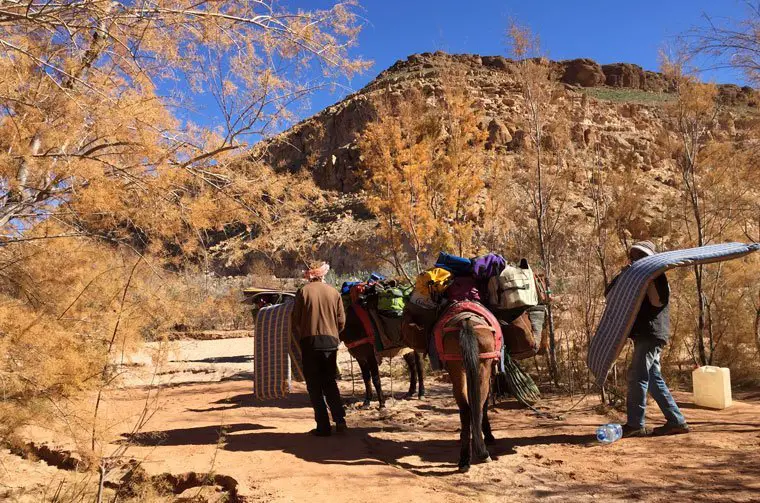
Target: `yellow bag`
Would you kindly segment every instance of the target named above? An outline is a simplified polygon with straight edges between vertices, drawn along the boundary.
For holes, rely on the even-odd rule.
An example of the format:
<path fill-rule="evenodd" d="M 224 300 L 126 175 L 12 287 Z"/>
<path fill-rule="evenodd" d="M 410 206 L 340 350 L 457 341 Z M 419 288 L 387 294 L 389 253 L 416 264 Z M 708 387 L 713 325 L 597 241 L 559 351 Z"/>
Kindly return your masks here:
<path fill-rule="evenodd" d="M 447 270 L 440 268 L 434 268 L 419 274 L 416 280 L 415 291 L 426 297 L 430 297 L 434 295 L 441 295 L 446 290 L 453 280 L 452 274 Z"/>

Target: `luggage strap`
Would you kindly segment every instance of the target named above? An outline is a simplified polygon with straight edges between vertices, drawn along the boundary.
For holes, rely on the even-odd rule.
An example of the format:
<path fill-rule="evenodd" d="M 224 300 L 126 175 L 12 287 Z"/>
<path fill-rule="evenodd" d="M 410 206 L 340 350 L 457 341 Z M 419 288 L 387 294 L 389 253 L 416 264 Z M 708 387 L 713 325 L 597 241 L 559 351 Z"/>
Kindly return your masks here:
<path fill-rule="evenodd" d="M 367 344 L 371 344 L 374 345 L 374 338 L 369 336 L 367 336 L 359 340 L 348 343 L 344 343 L 347 349 L 351 349 L 361 345 Z"/>
<path fill-rule="evenodd" d="M 374 347 L 375 341 L 375 328 L 367 310 L 357 304 L 353 304 L 351 307 L 354 311 L 359 319 L 364 329 L 365 337 L 355 341 L 344 343 L 347 349 L 351 349 L 364 344 L 372 344 Z"/>

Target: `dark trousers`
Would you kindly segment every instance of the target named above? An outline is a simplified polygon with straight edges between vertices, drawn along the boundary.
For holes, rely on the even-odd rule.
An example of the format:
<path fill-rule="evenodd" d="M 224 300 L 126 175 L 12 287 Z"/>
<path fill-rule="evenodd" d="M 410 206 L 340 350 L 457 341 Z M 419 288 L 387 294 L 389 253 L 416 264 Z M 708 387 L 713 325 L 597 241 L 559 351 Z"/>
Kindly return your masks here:
<path fill-rule="evenodd" d="M 330 430 L 330 420 L 327 410 L 328 405 L 334 422 L 345 423 L 345 413 L 335 377 L 337 350 L 318 350 L 308 349 L 303 351 L 303 368 L 308 392 L 314 411 L 318 430 Z"/>

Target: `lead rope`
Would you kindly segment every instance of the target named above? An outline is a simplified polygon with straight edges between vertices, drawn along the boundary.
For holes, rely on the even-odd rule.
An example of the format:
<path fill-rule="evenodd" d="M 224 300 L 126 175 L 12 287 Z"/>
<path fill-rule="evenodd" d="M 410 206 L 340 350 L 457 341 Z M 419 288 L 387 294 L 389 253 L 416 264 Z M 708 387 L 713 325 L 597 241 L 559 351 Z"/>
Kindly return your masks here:
<path fill-rule="evenodd" d="M 393 389 L 393 381 L 394 383 L 393 375 L 393 371 L 392 373 L 393 367 L 392 365 L 393 361 L 393 357 L 391 356 L 388 358 L 389 362 L 390 386 L 390 396 L 392 403 L 395 403 L 395 399 Z"/>
<path fill-rule="evenodd" d="M 573 411 L 588 395 L 591 391 L 587 391 L 573 406 L 566 410 L 558 414 L 538 410 L 532 405 L 527 403 L 523 400 L 518 397 L 516 397 L 518 401 L 534 412 L 538 416 L 543 418 L 561 421 L 565 420 L 565 415 Z"/>
<path fill-rule="evenodd" d="M 353 358 L 351 354 L 349 352 L 350 362 L 350 367 L 352 386 L 352 397 L 356 396 L 355 395 L 355 380 L 354 373 Z"/>
<path fill-rule="evenodd" d="M 509 382 L 507 388 L 517 401 L 527 408 L 534 412 L 536 416 L 548 419 L 556 420 L 560 421 L 565 419 L 565 415 L 573 411 L 589 394 L 591 390 L 587 390 L 579 400 L 572 405 L 569 409 L 557 414 L 545 411 L 538 410 L 534 405 L 526 401 L 524 397 L 524 393 L 518 393 L 517 390 L 509 390 Z M 510 359 L 514 365 L 519 370 L 521 370 L 519 366 L 515 362 Z M 529 379 L 529 375 L 523 371 L 523 372 Z M 518 386 L 515 382 L 514 386 Z"/>

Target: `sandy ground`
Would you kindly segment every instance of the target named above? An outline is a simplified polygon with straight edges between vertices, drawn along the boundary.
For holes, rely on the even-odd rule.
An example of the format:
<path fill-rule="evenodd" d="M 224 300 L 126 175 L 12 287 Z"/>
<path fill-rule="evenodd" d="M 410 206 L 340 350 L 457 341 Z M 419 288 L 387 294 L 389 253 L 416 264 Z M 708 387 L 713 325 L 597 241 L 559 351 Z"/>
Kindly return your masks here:
<path fill-rule="evenodd" d="M 132 387 L 154 383 L 160 385 L 175 385 L 187 383 L 212 382 L 235 378 L 252 378 L 254 337 L 240 337 L 238 338 L 222 338 L 214 340 L 180 340 L 167 343 L 146 343 L 140 351 L 127 357 L 128 371 L 120 383 L 126 387 Z M 153 363 L 157 361 L 161 361 L 157 366 Z"/>
<path fill-rule="evenodd" d="M 694 407 L 689 393 L 675 394 L 694 430 L 691 435 L 665 438 L 625 439 L 610 445 L 599 445 L 593 436 L 597 425 L 622 418 L 619 412 L 597 413 L 598 398 L 590 396 L 562 420 L 544 419 L 508 400 L 498 404 L 490 416 L 498 443 L 490 447 L 494 462 L 474 466 L 468 474 L 456 473 L 459 420 L 447 383 L 430 383 L 426 400 L 394 401 L 386 410 L 348 408 L 349 433 L 316 439 L 306 433 L 315 425 L 304 386 L 298 383 L 288 399 L 264 402 L 253 400 L 247 340 L 190 342 L 174 356 L 175 370 L 212 367 L 213 372 L 183 371 L 165 375 L 177 379 L 162 390 L 161 406 L 142 433 L 130 439 L 129 456 L 142 460 L 149 473 L 213 472 L 234 477 L 248 502 L 406 502 L 433 495 L 439 501 L 610 501 L 760 501 L 760 393 L 747 393 L 728 410 L 714 411 Z M 138 392 L 125 389 L 108 396 L 108 412 L 118 426 L 111 431 L 114 444 L 127 441 L 130 421 L 144 406 Z M 541 405 L 546 410 L 561 412 L 578 400 L 565 397 L 545 399 Z M 340 381 L 343 396 L 352 401 L 350 380 Z M 653 425 L 662 421 L 655 404 L 651 404 L 650 421 Z M 30 429 L 30 435 L 45 441 L 45 431 Z M 0 453 L 3 469 L 9 470 L 8 453 Z M 44 469 L 18 462 L 18 470 Z M 343 354 L 343 375 L 348 376 L 348 363 Z M 403 383 L 394 383 L 398 395 Z M 0 487 L 9 485 L 0 478 Z"/>

